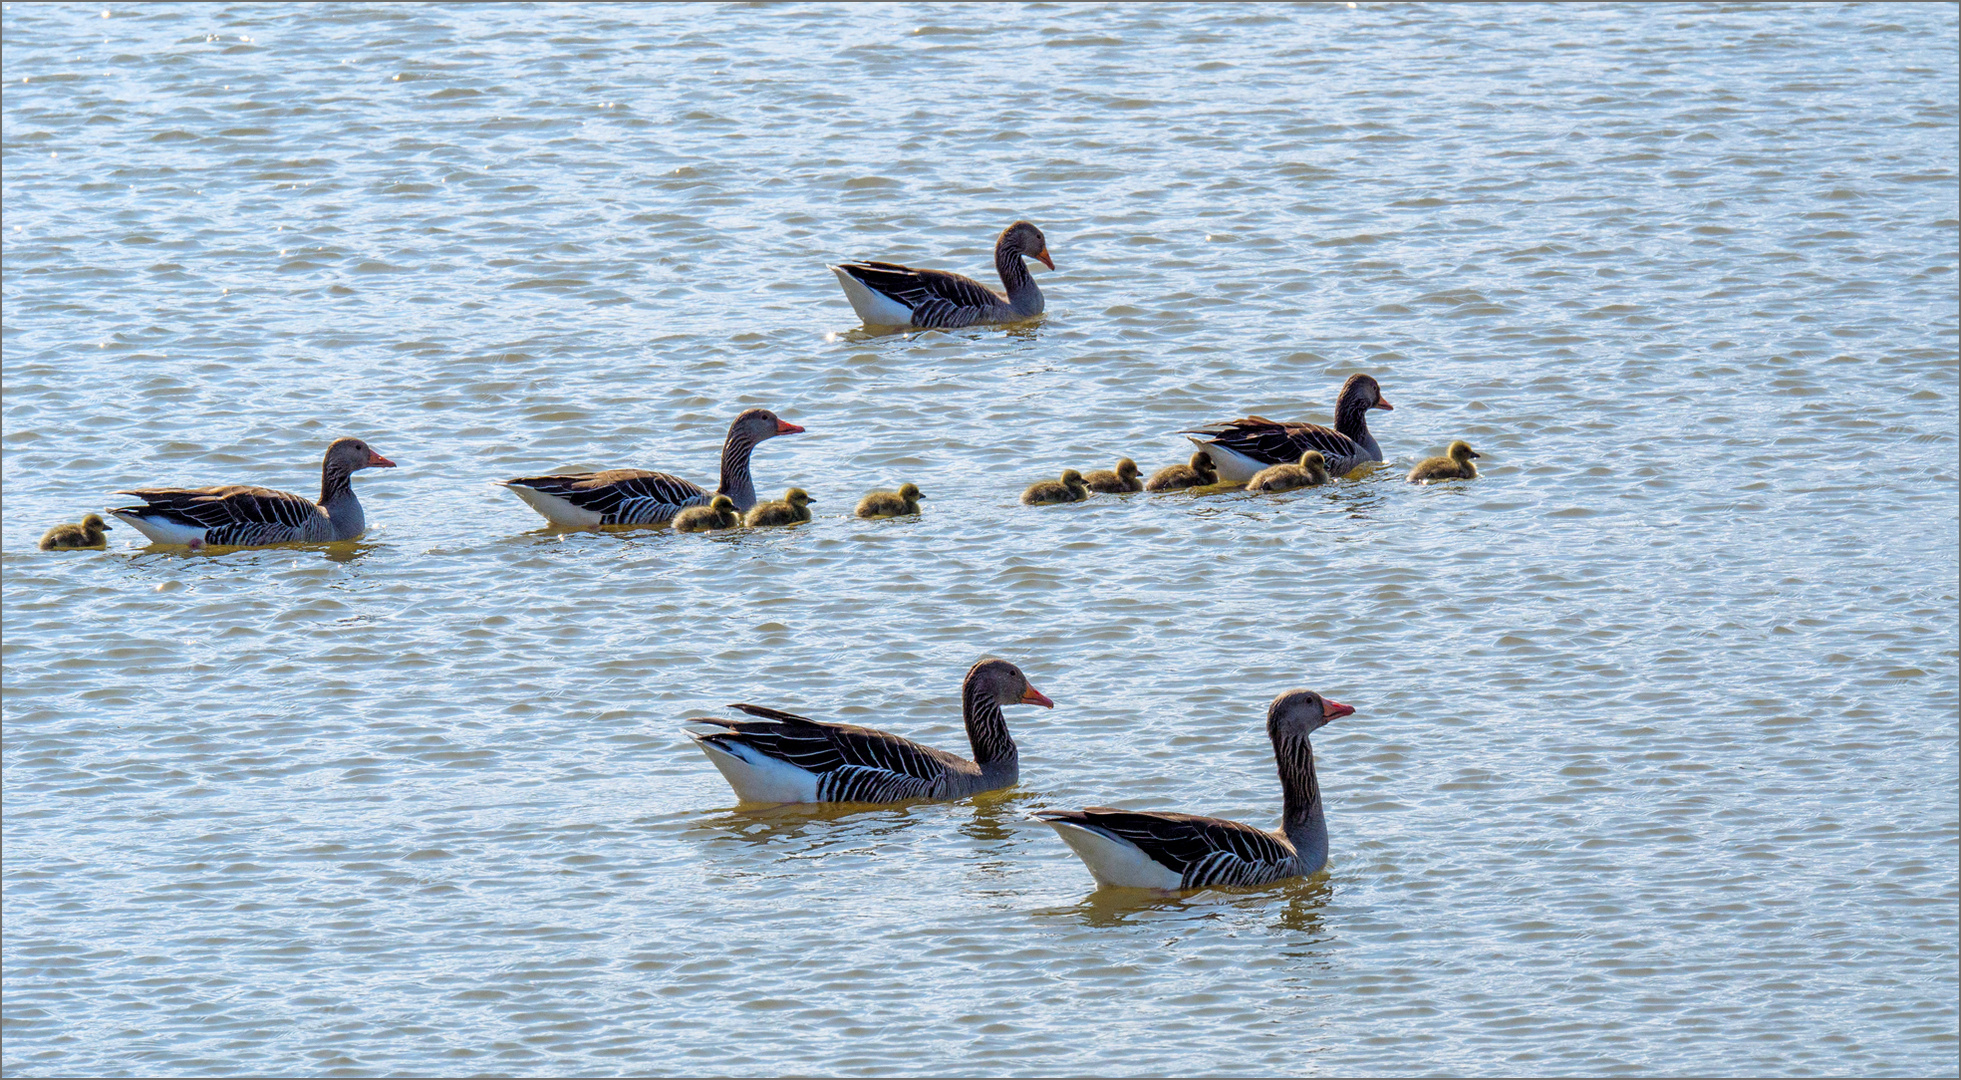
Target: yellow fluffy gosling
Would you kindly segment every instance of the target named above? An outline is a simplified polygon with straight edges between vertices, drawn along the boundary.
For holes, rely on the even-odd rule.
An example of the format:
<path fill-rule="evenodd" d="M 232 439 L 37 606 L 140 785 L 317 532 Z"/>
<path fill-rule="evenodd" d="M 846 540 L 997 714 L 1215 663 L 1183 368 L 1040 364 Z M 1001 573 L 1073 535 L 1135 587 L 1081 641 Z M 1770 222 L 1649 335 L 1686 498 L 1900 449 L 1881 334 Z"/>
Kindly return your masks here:
<path fill-rule="evenodd" d="M 672 528 L 678 532 L 699 532 L 731 529 L 741 524 L 741 515 L 736 512 L 733 501 L 729 496 L 717 494 L 707 506 L 696 506 L 685 509 L 673 519 Z"/>
<path fill-rule="evenodd" d="M 1408 482 L 1417 484 L 1454 479 L 1470 479 L 1478 476 L 1478 470 L 1471 460 L 1482 457 L 1467 442 L 1460 440 L 1451 442 L 1445 456 L 1426 459 L 1413 468 L 1406 478 Z"/>
<path fill-rule="evenodd" d="M 856 508 L 855 513 L 860 518 L 876 518 L 915 515 L 920 512 L 919 502 L 925 498 L 917 486 L 909 482 L 900 486 L 897 492 L 875 491 L 865 495 Z"/>
<path fill-rule="evenodd" d="M 1169 466 L 1158 471 L 1144 484 L 1144 490 L 1155 492 L 1178 490 L 1195 487 L 1208 486 L 1217 482 L 1219 477 L 1211 455 L 1203 450 L 1193 454 L 1188 465 Z"/>
<path fill-rule="evenodd" d="M 1260 492 L 1277 492 L 1325 484 L 1330 480 L 1324 457 L 1320 451 L 1310 450 L 1302 454 L 1298 464 L 1285 464 L 1268 467 L 1255 475 L 1246 485 L 1246 490 Z"/>
<path fill-rule="evenodd" d="M 758 527 L 800 524 L 811 520 L 811 514 L 807 506 L 815 501 L 801 488 L 792 488 L 787 490 L 782 500 L 758 504 L 749 511 L 745 523 L 749 527 Z"/>
<path fill-rule="evenodd" d="M 1138 467 L 1132 459 L 1126 457 L 1118 460 L 1114 471 L 1106 470 L 1093 471 L 1084 477 L 1085 485 L 1092 491 L 1106 493 L 1121 493 L 1142 491 L 1143 487 Z"/>
<path fill-rule="evenodd" d="M 1031 485 L 1022 495 L 1020 501 L 1026 505 L 1038 505 L 1068 503 L 1087 500 L 1089 490 L 1080 473 L 1072 468 L 1063 471 L 1059 480 L 1042 481 Z"/>
<path fill-rule="evenodd" d="M 106 531 L 112 530 L 100 515 L 91 512 L 83 518 L 80 524 L 61 524 L 50 529 L 40 540 L 39 550 L 48 550 L 106 549 Z"/>

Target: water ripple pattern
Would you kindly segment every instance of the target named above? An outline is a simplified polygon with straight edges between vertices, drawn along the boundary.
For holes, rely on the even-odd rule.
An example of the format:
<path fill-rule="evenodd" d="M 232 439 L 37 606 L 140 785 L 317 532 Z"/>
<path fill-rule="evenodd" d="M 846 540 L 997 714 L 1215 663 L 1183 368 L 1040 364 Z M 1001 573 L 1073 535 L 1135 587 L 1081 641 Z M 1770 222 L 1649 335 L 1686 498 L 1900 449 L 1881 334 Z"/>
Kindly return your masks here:
<path fill-rule="evenodd" d="M 121 6 L 7 4 L 4 11 L 4 1071 L 8 1074 L 1955 1074 L 1957 924 L 1957 10 L 1951 5 L 1805 6 Z M 677 724 L 741 700 L 874 725 L 960 751 L 959 675 L 986 653 L 1015 660 L 1058 708 L 1010 711 L 1024 780 L 999 797 L 878 809 L 744 811 Z M 1263 706 L 1298 685 L 1358 707 L 1316 736 L 1333 842 L 1328 872 L 1288 886 L 1158 898 L 1105 894 L 1031 809 L 1101 803 L 1275 821 L 1280 807 Z M 326 442 L 356 434 L 401 466 L 355 476 L 372 528 L 361 544 L 200 554 L 146 548 L 120 527 L 108 553 L 37 553 L 38 534 L 140 485 L 250 482 L 313 494 Z M 1371 372 L 1396 410 L 1372 414 L 1388 463 L 1316 491 L 1112 496 L 1041 510 L 1015 504 L 1028 482 L 1133 456 L 1148 472 L 1190 454 L 1178 429 L 1251 413 L 1328 422 L 1339 383 Z M 555 532 L 491 480 L 573 467 L 643 466 L 710 482 L 727 420 L 756 405 L 809 428 L 757 451 L 758 489 L 809 488 L 820 514 L 808 527 L 709 537 L 651 531 Z M 859 329 L 826 263 L 872 257 L 990 276 L 994 234 L 1024 216 L 1051 238 L 1045 318 L 1013 328 L 874 335 Z M 1459 437 L 1485 454 L 1476 482 L 1413 488 L 1401 474 Z M 849 518 L 858 495 L 910 479 L 929 495 L 921 519 Z"/>

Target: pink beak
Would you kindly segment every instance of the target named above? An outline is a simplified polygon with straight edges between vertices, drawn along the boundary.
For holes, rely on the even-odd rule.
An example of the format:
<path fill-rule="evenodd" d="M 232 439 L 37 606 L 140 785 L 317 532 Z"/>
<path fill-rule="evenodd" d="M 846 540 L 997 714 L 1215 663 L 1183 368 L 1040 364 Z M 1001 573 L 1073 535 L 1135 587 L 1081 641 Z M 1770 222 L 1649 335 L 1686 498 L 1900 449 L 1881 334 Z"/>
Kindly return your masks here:
<path fill-rule="evenodd" d="M 397 467 L 395 463 L 370 450 L 370 457 L 366 465 L 368 467 L 386 467 L 390 468 Z"/>
<path fill-rule="evenodd" d="M 1351 706 L 1339 703 L 1330 699 L 1323 698 L 1324 719 L 1331 721 L 1335 719 L 1353 714 L 1356 710 Z"/>
<path fill-rule="evenodd" d="M 1030 685 L 1019 700 L 1023 703 L 1034 704 L 1047 708 L 1054 708 L 1054 702 Z"/>
<path fill-rule="evenodd" d="M 777 423 L 777 429 L 776 434 L 780 435 L 787 434 L 802 433 L 806 430 L 801 426 L 779 419 Z"/>

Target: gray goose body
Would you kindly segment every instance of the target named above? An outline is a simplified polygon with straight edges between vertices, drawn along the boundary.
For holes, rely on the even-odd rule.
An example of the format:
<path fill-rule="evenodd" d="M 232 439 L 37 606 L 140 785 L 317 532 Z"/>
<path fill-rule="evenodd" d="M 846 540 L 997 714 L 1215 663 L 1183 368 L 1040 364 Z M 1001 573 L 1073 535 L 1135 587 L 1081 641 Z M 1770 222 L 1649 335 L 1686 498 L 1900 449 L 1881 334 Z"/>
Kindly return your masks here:
<path fill-rule="evenodd" d="M 715 493 L 670 473 L 638 469 L 621 469 L 515 478 L 500 482 L 554 525 L 581 528 L 608 525 L 656 525 L 666 523 L 688 507 L 708 505 L 715 494 L 728 495 L 738 512 L 750 509 L 757 501 L 749 463 L 756 444 L 777 435 L 803 432 L 804 428 L 781 420 L 768 409 L 750 409 L 738 415 L 731 423 L 722 452 L 720 482 Z"/>
<path fill-rule="evenodd" d="M 964 275 L 875 261 L 842 263 L 831 267 L 858 316 L 866 325 L 948 329 L 974 325 L 1016 322 L 1041 315 L 1046 302 L 1022 259 L 1035 258 L 1054 270 L 1042 232 L 1030 222 L 1017 221 L 998 235 L 994 261 L 1006 293 L 998 292 Z"/>
<path fill-rule="evenodd" d="M 351 473 L 367 467 L 396 467 L 357 438 L 340 438 L 330 445 L 323 457 L 321 496 L 317 502 L 295 494 L 254 486 L 135 489 L 116 492 L 141 498 L 145 504 L 113 509 L 108 512 L 156 543 L 196 546 L 258 546 L 298 542 L 330 542 L 357 539 L 365 533 L 365 514 L 351 486 Z"/>
<path fill-rule="evenodd" d="M 1236 821 L 1178 813 L 1133 812 L 1105 807 L 1036 811 L 1032 816 L 1051 825 L 1083 860 L 1099 886 L 1179 890 L 1219 886 L 1256 886 L 1318 872 L 1326 863 L 1329 848 L 1325 818 L 1309 735 L 1330 720 L 1353 713 L 1353 709 L 1305 689 L 1280 694 L 1269 707 L 1268 725 L 1283 793 L 1282 823 L 1276 830 L 1262 830 Z"/>
<path fill-rule="evenodd" d="M 1385 457 L 1366 423 L 1369 409 L 1393 410 L 1373 377 L 1358 373 L 1347 378 L 1337 398 L 1335 429 L 1304 422 L 1277 422 L 1257 415 L 1188 430 L 1185 434 L 1207 436 L 1189 441 L 1212 454 L 1220 479 L 1244 484 L 1268 466 L 1296 462 L 1308 450 L 1320 451 L 1331 476 L 1340 477 L 1366 462 L 1381 462 Z"/>
<path fill-rule="evenodd" d="M 1004 660 L 988 659 L 973 665 L 962 682 L 963 717 L 974 756 L 972 761 L 873 728 L 824 722 L 766 707 L 743 704 L 730 706 L 754 719 L 704 718 L 688 722 L 710 730 L 688 732 L 745 803 L 877 803 L 919 799 L 956 799 L 1013 785 L 1018 779 L 1018 753 L 1000 708 L 1022 702 L 1051 708 L 1053 703 L 1030 685 L 1018 668 Z"/>

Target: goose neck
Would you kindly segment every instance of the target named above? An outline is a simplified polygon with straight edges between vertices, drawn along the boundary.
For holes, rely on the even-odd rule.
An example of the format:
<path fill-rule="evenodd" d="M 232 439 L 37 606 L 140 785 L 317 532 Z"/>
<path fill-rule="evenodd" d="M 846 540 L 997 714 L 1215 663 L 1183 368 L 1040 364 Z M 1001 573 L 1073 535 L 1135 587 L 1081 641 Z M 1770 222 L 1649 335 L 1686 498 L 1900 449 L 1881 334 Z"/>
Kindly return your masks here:
<path fill-rule="evenodd" d="M 323 464 L 321 497 L 318 502 L 332 523 L 336 539 L 349 539 L 357 537 L 366 531 L 364 513 L 351 485 L 351 471 L 329 460 Z"/>
<path fill-rule="evenodd" d="M 1348 437 L 1368 450 L 1378 460 L 1382 459 L 1380 450 L 1368 427 L 1367 414 L 1371 406 L 1363 393 L 1352 392 L 1343 396 L 1337 403 L 1335 428 L 1337 432 Z"/>
<path fill-rule="evenodd" d="M 729 497 L 737 510 L 745 512 L 753 507 L 757 501 L 750 468 L 750 460 L 756 442 L 744 432 L 732 427 L 727 437 L 722 453 L 718 493 Z"/>
<path fill-rule="evenodd" d="M 993 772 L 1016 769 L 1018 765 L 1018 751 L 1008 730 L 1001 707 L 990 699 L 971 679 L 963 688 L 963 716 L 973 755 L 973 760 L 986 771 Z"/>
<path fill-rule="evenodd" d="M 1040 290 L 1029 271 L 1018 247 L 1005 237 L 997 245 L 995 256 L 997 271 L 1006 290 L 1010 306 L 1021 316 L 1030 316 L 1042 313 L 1044 301 Z"/>
<path fill-rule="evenodd" d="M 1303 864 L 1303 873 L 1312 873 L 1325 864 L 1329 845 L 1321 794 L 1316 774 L 1311 744 L 1305 736 L 1275 736 L 1274 746 L 1283 795 L 1282 830 L 1298 852 Z"/>

